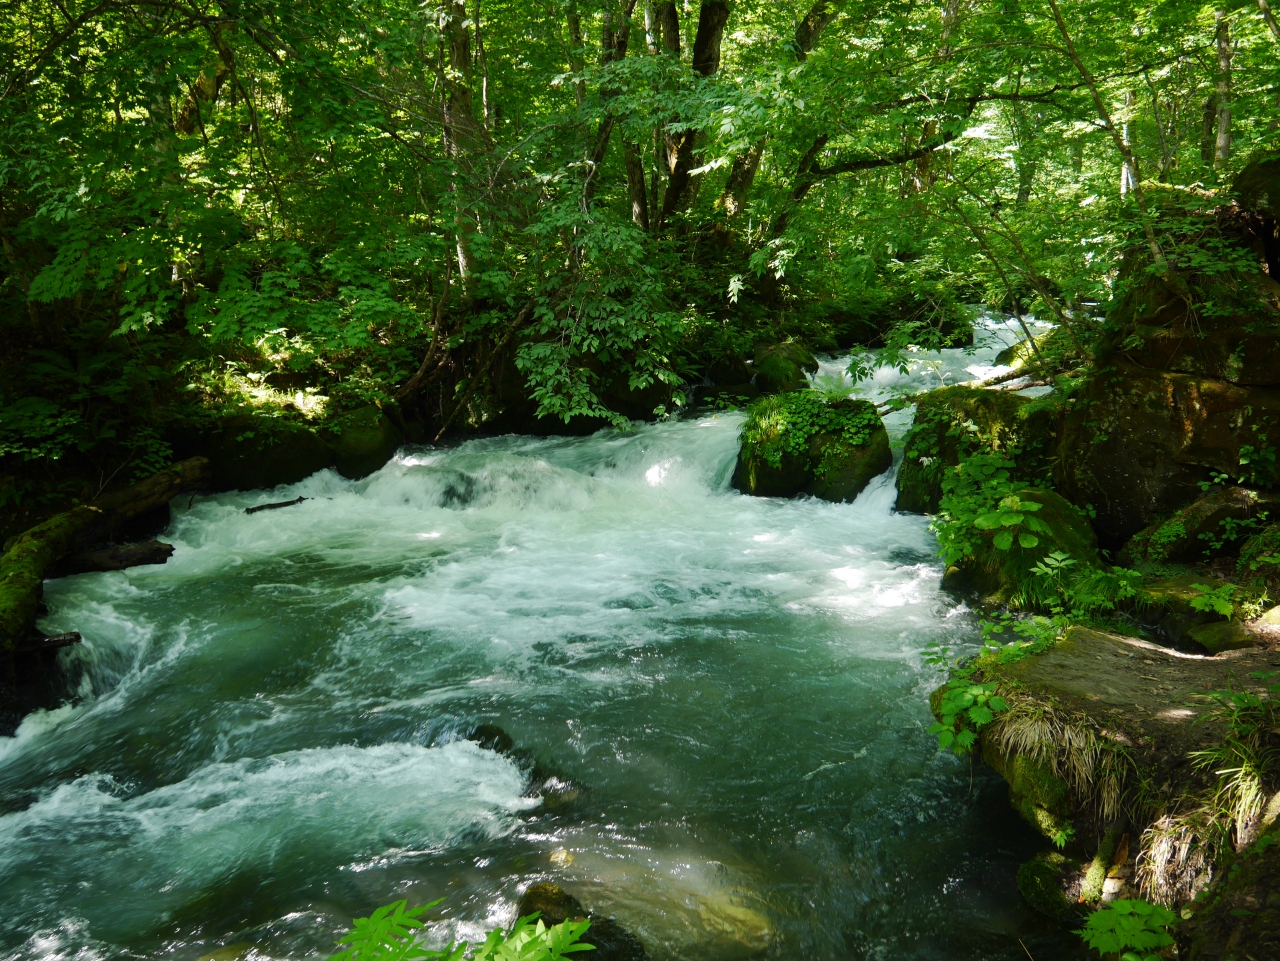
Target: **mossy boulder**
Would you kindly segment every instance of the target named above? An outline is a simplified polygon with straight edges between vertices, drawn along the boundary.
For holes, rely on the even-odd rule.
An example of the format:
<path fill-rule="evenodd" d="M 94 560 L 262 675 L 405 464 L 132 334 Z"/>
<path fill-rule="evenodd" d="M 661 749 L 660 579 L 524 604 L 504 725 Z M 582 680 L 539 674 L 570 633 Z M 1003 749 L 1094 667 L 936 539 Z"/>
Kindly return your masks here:
<path fill-rule="evenodd" d="M 357 479 L 367 476 L 384 466 L 403 442 L 403 436 L 379 407 L 370 405 L 340 417 L 330 424 L 324 433 L 324 441 L 332 452 L 333 463 L 338 472 L 349 479 Z"/>
<path fill-rule="evenodd" d="M 270 418 L 243 414 L 224 419 L 201 447 L 207 452 L 212 468 L 214 489 L 220 490 L 250 490 L 294 483 L 333 464 L 334 453 L 317 432 L 305 423 L 283 418 Z"/>
<path fill-rule="evenodd" d="M 1241 583 L 1255 589 L 1266 589 L 1273 598 L 1280 597 L 1280 523 L 1273 523 L 1246 539 L 1241 547 L 1237 564 L 1237 574 Z"/>
<path fill-rule="evenodd" d="M 1007 781 L 1011 804 L 1027 822 L 1048 840 L 1062 839 L 1071 827 L 1077 806 L 1068 784 L 1054 773 L 1050 764 L 1045 760 L 1022 754 L 1008 754 L 1002 751 L 990 737 L 981 739 L 983 760 Z"/>
<path fill-rule="evenodd" d="M 1024 512 L 1039 522 L 1033 544 L 1024 547 L 1016 535 L 1007 549 L 996 546 L 1001 530 L 1015 531 L 1019 528 L 1001 528 L 985 536 L 975 536 L 969 553 L 948 567 L 943 579 L 943 589 L 979 595 L 984 605 L 1011 605 L 1017 607 L 1037 607 L 1043 600 L 1039 592 L 1050 590 L 1051 584 L 1032 570 L 1049 553 L 1057 551 L 1068 555 L 1082 568 L 1100 566 L 1100 560 L 1096 536 L 1082 512 L 1053 491 L 1037 488 L 1022 488 L 1012 492 L 1011 510 Z M 1025 504 L 1039 505 L 1035 511 L 1028 511 Z"/>
<path fill-rule="evenodd" d="M 867 401 L 847 399 L 828 404 L 817 392 L 803 391 L 762 398 L 750 407 L 742 432 L 742 444 L 733 478 L 733 487 L 749 495 L 785 497 L 807 494 L 829 501 L 852 501 L 873 478 L 892 467 L 892 456 L 886 431 L 874 406 Z"/>
<path fill-rule="evenodd" d="M 1027 480 L 1047 478 L 1056 443 L 1061 412 L 1057 400 L 1025 398 L 1014 393 L 959 385 L 931 391 L 918 399 L 914 424 L 905 438 L 903 459 L 897 478 L 897 511 L 932 514 L 938 510 L 942 494 L 942 480 L 947 468 L 957 466 L 961 457 L 980 449 L 999 451 L 1015 461 L 1017 474 Z"/>
<path fill-rule="evenodd" d="M 806 375 L 817 373 L 819 366 L 812 353 L 802 345 L 792 341 L 756 349 L 753 366 L 756 385 L 763 394 L 781 393 L 807 389 L 809 385 Z"/>
<path fill-rule="evenodd" d="M 1079 873 L 1079 865 L 1059 852 L 1043 852 L 1019 867 L 1016 878 L 1017 888 L 1029 905 L 1041 914 L 1059 921 L 1071 921 L 1082 915 L 1082 910 L 1075 897 L 1071 897 L 1070 890 Z"/>
<path fill-rule="evenodd" d="M 1269 514 L 1280 514 L 1276 504 L 1279 499 L 1273 493 L 1232 486 L 1206 494 L 1168 518 L 1149 525 L 1133 537 L 1119 555 L 1120 562 L 1127 565 L 1143 562 L 1190 563 L 1235 553 L 1251 532 L 1260 531 Z"/>
<path fill-rule="evenodd" d="M 1255 446 L 1280 423 L 1280 391 L 1258 387 L 1242 387 L 1225 381 L 1150 369 L 1119 361 L 1111 367 L 1095 373 L 1065 415 L 1054 473 L 1055 488 L 1075 504 L 1091 504 L 1096 512 L 1096 526 L 1105 546 L 1114 550 L 1145 527 L 1165 519 L 1201 496 L 1201 483 L 1211 481 L 1213 472 L 1239 475 L 1242 449 Z"/>

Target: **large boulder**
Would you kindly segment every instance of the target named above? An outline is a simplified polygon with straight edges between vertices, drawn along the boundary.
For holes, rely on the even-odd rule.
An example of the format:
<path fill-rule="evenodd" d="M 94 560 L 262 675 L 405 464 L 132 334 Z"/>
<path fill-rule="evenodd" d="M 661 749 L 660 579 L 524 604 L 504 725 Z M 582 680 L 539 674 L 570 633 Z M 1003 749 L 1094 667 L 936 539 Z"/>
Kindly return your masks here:
<path fill-rule="evenodd" d="M 373 404 L 337 418 L 325 431 L 324 439 L 332 453 L 333 464 L 339 473 L 350 479 L 358 479 L 367 476 L 384 466 L 403 442 L 403 436 L 381 409 Z"/>
<path fill-rule="evenodd" d="M 1120 562 L 1127 565 L 1142 562 L 1190 563 L 1235 553 L 1240 550 L 1242 541 L 1251 534 L 1261 531 L 1269 514 L 1276 513 L 1277 498 L 1274 494 L 1233 486 L 1206 494 L 1165 520 L 1151 524 L 1133 537 L 1119 555 Z"/>
<path fill-rule="evenodd" d="M 947 468 L 957 466 L 961 457 L 982 449 L 1000 452 L 1015 462 L 1017 475 L 1026 481 L 1043 480 L 1049 473 L 1061 416 L 1057 399 L 1032 399 L 1009 392 L 958 385 L 932 391 L 918 398 L 914 422 L 905 439 L 903 460 L 897 478 L 897 511 L 935 513 L 942 497 L 942 480 Z"/>
<path fill-rule="evenodd" d="M 1105 547 L 1116 548 L 1147 526 L 1164 519 L 1201 496 L 1201 484 L 1211 482 L 1215 473 L 1240 476 L 1242 452 L 1246 458 L 1265 445 L 1268 426 L 1280 423 L 1280 390 L 1267 387 L 1247 387 L 1221 380 L 1149 368 L 1118 360 L 1112 367 L 1097 371 L 1065 415 L 1054 474 L 1055 487 L 1076 505 L 1091 505 L 1096 512 L 1096 527 Z"/>
<path fill-rule="evenodd" d="M 763 398 L 750 407 L 742 432 L 742 445 L 733 478 L 733 487 L 753 496 L 790 497 L 805 493 L 829 501 L 853 501 L 874 477 L 892 468 L 892 456 L 887 433 L 874 406 L 868 401 L 847 399 L 828 404 L 816 392 L 804 391 Z"/>
<path fill-rule="evenodd" d="M 213 487 L 218 490 L 250 490 L 294 483 L 333 464 L 334 454 L 322 438 L 308 426 L 288 419 L 261 417 L 244 414 L 224 419 L 201 447 L 208 455 L 211 465 Z"/>

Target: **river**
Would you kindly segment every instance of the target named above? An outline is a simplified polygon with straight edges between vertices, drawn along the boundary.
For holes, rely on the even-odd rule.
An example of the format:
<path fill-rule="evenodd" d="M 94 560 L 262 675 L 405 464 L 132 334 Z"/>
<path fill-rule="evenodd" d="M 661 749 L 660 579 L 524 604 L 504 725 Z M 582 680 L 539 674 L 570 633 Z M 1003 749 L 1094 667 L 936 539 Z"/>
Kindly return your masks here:
<path fill-rule="evenodd" d="M 191 961 L 225 944 L 250 943 L 256 958 L 324 958 L 352 917 L 399 897 L 418 904 L 444 896 L 436 936 L 474 937 L 511 919 L 522 886 L 553 879 L 639 936 L 654 959 L 1056 959 L 1081 957 L 1077 940 L 1031 913 L 1014 888 L 1015 868 L 1043 845 L 1008 806 L 1002 781 L 979 765 L 938 752 L 925 699 L 940 677 L 921 657 L 930 641 L 973 650 L 977 623 L 965 606 L 940 591 L 941 568 L 926 517 L 893 513 L 893 474 L 882 475 L 852 504 L 746 498 L 729 489 L 742 414 L 728 411 L 580 438 L 488 437 L 441 449 L 405 449 L 378 473 L 354 483 L 326 471 L 285 489 L 194 498 L 175 504 L 168 564 L 49 582 L 44 630 L 79 629 L 86 641 L 63 655 L 83 677 L 79 703 L 28 717 L 13 738 L 0 739 L 0 958 L 81 961 L 151 957 Z M 983 374 L 1012 329 L 985 329 L 977 351 L 922 355 L 909 375 L 883 369 L 861 392 L 875 397 Z M 526 795 L 528 766 L 464 738 L 479 723 L 495 724 L 579 796 L 556 806 Z M 246 505 L 306 496 L 297 507 L 245 515 Z M 886 419 L 899 455 L 909 409 Z"/>

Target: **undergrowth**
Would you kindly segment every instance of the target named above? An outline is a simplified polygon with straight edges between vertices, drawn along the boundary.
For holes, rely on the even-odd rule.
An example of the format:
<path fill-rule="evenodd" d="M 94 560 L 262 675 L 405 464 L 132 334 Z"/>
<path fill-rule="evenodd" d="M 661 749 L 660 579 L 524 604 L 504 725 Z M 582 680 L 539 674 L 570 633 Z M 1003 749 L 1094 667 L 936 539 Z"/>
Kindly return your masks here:
<path fill-rule="evenodd" d="M 822 456 L 813 469 L 821 477 L 830 467 L 831 458 L 839 455 L 841 448 L 862 446 L 869 442 L 881 423 L 875 408 L 870 402 L 837 397 L 830 403 L 823 391 L 803 390 L 764 397 L 750 406 L 741 433 L 742 444 L 758 453 L 767 463 L 776 468 L 781 467 L 784 456 L 804 462 L 810 461 L 810 442 L 816 434 L 833 435 L 839 443 L 826 445 Z"/>

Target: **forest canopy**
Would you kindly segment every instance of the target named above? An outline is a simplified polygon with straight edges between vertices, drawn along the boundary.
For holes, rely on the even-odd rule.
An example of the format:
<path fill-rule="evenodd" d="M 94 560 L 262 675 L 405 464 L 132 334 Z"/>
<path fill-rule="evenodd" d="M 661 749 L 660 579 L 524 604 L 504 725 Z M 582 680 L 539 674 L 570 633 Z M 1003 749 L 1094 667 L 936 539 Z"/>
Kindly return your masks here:
<path fill-rule="evenodd" d="M 1074 330 L 1111 298 L 1121 259 L 1136 250 L 1154 270 L 1232 271 L 1254 255 L 1187 228 L 1184 213 L 1222 204 L 1240 168 L 1270 150 L 1276 137 L 1280 28 L 1265 2 L 947 0 L 935 4 L 469 0 L 465 2 L 184 0 L 14 0 L 0 16 L 0 504 L 91 494 L 114 477 L 139 476 L 169 460 L 186 437 L 236 410 L 315 423 L 375 403 L 433 439 L 451 430 L 520 428 L 509 413 L 523 405 L 546 422 L 620 423 L 640 396 L 646 414 L 674 412 L 717 361 L 794 337 L 816 350 L 867 346 L 891 350 L 956 341 L 974 304 L 1034 313 Z"/>

